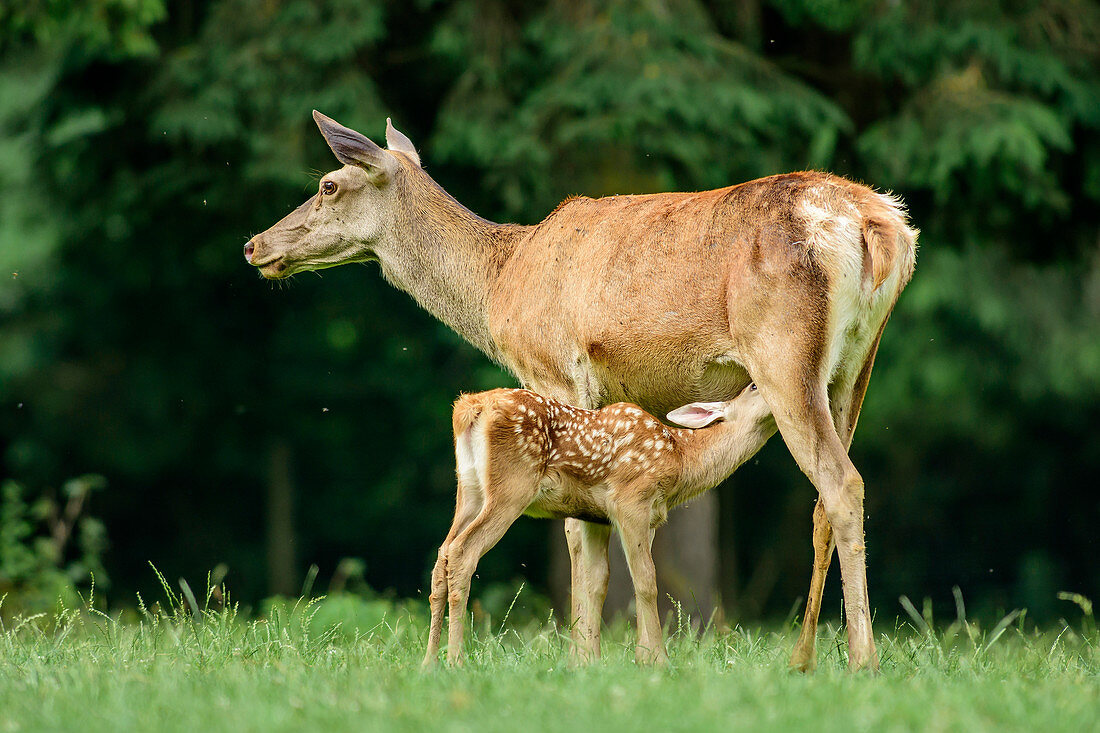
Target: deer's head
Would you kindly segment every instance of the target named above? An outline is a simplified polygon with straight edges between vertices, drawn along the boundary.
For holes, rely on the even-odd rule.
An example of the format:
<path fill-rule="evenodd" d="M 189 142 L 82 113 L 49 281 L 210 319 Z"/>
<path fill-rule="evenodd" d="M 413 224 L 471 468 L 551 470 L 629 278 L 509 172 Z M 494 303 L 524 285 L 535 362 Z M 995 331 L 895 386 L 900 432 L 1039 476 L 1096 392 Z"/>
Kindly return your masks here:
<path fill-rule="evenodd" d="M 321 177 L 317 193 L 269 229 L 251 239 L 244 247 L 244 256 L 266 279 L 286 278 L 298 271 L 322 269 L 346 263 L 373 260 L 377 248 L 384 243 L 392 229 L 399 202 L 399 180 L 402 167 L 411 163 L 419 167 L 419 158 L 410 140 L 387 121 L 387 150 L 380 147 L 365 136 L 314 110 L 313 117 L 329 146 L 343 167 Z"/>

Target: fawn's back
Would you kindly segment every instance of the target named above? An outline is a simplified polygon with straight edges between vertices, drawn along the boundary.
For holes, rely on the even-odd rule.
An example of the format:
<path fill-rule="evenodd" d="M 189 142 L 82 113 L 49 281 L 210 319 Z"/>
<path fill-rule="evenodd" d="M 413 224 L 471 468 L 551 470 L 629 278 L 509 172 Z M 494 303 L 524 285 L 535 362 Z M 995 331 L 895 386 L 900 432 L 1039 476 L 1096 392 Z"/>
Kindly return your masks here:
<path fill-rule="evenodd" d="M 573 517 L 606 523 L 611 515 L 608 504 L 611 492 L 633 484 L 651 486 L 653 492 L 672 482 L 680 466 L 673 431 L 635 405 L 619 403 L 594 411 L 575 408 L 523 389 L 500 389 L 465 395 L 456 400 L 453 415 L 459 481 L 478 483 L 487 492 L 507 490 L 507 486 L 492 486 L 494 475 L 508 473 L 494 467 L 517 464 L 540 489 L 525 513 L 531 516 L 553 518 Z"/>

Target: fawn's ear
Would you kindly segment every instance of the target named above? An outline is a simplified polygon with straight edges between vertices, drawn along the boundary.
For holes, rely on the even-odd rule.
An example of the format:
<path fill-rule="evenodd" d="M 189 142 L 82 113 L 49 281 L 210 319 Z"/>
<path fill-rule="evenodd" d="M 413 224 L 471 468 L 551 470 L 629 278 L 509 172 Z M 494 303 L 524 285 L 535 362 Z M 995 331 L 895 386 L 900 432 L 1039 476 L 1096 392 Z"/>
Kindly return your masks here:
<path fill-rule="evenodd" d="M 666 415 L 668 420 L 681 426 L 694 429 L 704 427 L 723 417 L 724 402 L 696 402 L 673 410 Z"/>

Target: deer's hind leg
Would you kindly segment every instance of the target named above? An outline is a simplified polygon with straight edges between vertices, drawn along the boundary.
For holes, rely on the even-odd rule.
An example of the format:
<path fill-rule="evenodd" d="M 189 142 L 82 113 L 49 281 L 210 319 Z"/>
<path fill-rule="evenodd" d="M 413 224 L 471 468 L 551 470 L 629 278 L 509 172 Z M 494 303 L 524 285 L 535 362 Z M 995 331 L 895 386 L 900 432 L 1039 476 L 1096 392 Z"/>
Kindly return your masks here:
<path fill-rule="evenodd" d="M 802 625 L 790 659 L 790 666 L 794 669 L 805 672 L 813 671 L 817 667 L 816 637 L 825 580 L 830 566 L 835 545 L 831 526 L 828 521 L 822 499 L 819 497 L 816 502 L 813 517 L 813 532 L 812 539 L 814 556 L 811 579 Z"/>
<path fill-rule="evenodd" d="M 856 670 L 865 667 L 877 668 L 878 662 L 872 632 L 867 588 L 863 515 L 864 482 L 848 456 L 845 442 L 838 435 L 830 408 L 829 393 L 821 363 L 822 345 L 811 338 L 803 346 L 803 353 L 788 353 L 786 358 L 771 358 L 752 365 L 751 373 L 772 410 L 780 432 L 793 457 L 817 490 L 840 557 L 849 643 L 849 667 Z M 828 557 L 828 542 L 822 542 L 820 551 Z M 823 571 L 817 581 L 823 584 Z"/>
<path fill-rule="evenodd" d="M 790 659 L 790 666 L 800 671 L 813 671 L 817 665 L 816 642 L 818 623 L 825 580 L 831 563 L 835 542 L 822 499 L 818 497 L 813 514 L 813 546 L 814 556 L 811 579 L 802 626 Z M 851 385 L 842 384 L 832 391 L 830 400 L 835 427 L 846 449 L 850 447 L 865 395 L 880 339 L 885 326 L 884 322 L 873 342 L 861 369 Z"/>

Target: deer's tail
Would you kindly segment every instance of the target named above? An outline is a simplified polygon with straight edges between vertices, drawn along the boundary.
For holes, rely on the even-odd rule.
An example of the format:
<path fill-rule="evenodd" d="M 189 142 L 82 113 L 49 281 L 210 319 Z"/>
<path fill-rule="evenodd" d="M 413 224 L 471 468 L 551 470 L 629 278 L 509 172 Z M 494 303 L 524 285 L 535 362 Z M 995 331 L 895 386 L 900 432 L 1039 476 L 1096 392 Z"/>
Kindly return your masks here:
<path fill-rule="evenodd" d="M 876 292 L 894 275 L 898 275 L 895 296 L 909 282 L 915 268 L 918 230 L 909 226 L 904 206 L 898 197 L 887 194 L 875 194 L 874 204 L 866 209 L 862 224 L 862 236 L 865 248 L 864 255 L 864 280 L 870 282 L 872 292 Z"/>

